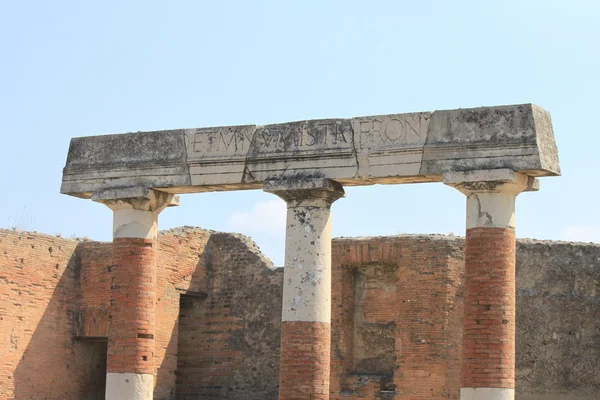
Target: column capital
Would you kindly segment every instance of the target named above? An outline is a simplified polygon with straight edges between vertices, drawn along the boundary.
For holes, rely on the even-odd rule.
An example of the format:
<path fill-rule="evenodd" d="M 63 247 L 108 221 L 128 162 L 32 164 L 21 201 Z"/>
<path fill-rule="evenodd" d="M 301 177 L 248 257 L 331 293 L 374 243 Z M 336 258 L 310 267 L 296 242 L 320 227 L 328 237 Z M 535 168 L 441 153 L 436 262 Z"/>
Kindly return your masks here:
<path fill-rule="evenodd" d="M 113 238 L 139 238 L 156 240 L 157 236 L 158 222 L 158 214 L 167 207 L 179 205 L 179 197 L 169 193 L 147 188 L 139 187 L 128 187 L 126 188 L 116 188 L 93 193 L 92 200 L 103 204 L 110 208 L 113 212 Z"/>
<path fill-rule="evenodd" d="M 455 188 L 467 196 L 467 210 L 466 221 L 467 229 L 476 228 L 502 228 L 515 229 L 515 200 L 517 195 L 524 191 L 535 191 L 539 189 L 539 184 L 536 178 L 507 169 L 496 169 L 494 170 L 479 170 L 460 172 L 448 172 L 444 174 L 443 180 L 444 184 Z"/>
<path fill-rule="evenodd" d="M 93 193 L 92 200 L 103 204 L 115 211 L 125 209 L 143 211 L 147 211 L 159 213 L 167 207 L 178 206 L 180 203 L 180 197 L 170 193 L 142 187 L 127 187 L 121 188 L 109 189 Z"/>
<path fill-rule="evenodd" d="M 468 196 L 474 193 L 510 193 L 516 195 L 525 191 L 535 191 L 539 190 L 539 180 L 533 177 L 507 169 L 494 169 L 490 170 L 453 171 L 443 174 L 443 183 L 456 189 Z"/>
<path fill-rule="evenodd" d="M 316 201 L 315 205 L 319 205 L 324 202 L 327 207 L 340 198 L 344 197 L 345 193 L 341 184 L 335 181 L 324 178 L 291 178 L 293 179 L 275 180 L 265 182 L 263 191 L 273 193 L 288 203 L 288 207 L 295 206 L 300 204 L 305 205 Z"/>

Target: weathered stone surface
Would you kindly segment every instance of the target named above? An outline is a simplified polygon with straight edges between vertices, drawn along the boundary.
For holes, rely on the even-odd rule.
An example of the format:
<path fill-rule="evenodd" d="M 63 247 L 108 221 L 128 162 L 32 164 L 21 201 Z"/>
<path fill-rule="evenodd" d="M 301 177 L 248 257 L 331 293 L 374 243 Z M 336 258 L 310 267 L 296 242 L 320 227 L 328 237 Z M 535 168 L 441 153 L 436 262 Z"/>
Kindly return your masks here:
<path fill-rule="evenodd" d="M 586 400 L 597 399 L 600 387 L 600 319 L 600 244 L 523 240 L 518 240 L 517 245 L 517 339 L 516 343 L 517 363 L 517 400 Z"/>
<path fill-rule="evenodd" d="M 150 374 L 128 373 L 107 373 L 106 396 L 106 400 L 148 400 L 153 398 L 154 377 Z"/>
<path fill-rule="evenodd" d="M 461 400 L 512 400 L 515 398 L 514 394 L 514 389 L 500 388 L 462 388 L 460 395 Z"/>
<path fill-rule="evenodd" d="M 444 183 L 455 188 L 467 196 L 466 228 L 515 228 L 515 201 L 518 194 L 524 191 L 534 191 L 539 189 L 538 179 L 506 169 L 496 169 L 494 170 L 478 170 L 463 172 L 452 172 L 444 174 Z"/>
<path fill-rule="evenodd" d="M 312 120 L 262 126 L 251 125 L 134 133 L 72 138 L 60 192 L 89 199 L 93 192 L 120 187 L 139 186 L 180 193 L 261 188 L 264 181 L 303 177 L 334 179 L 344 185 L 441 181 L 445 172 L 496 169 L 508 169 L 532 176 L 548 176 L 561 174 L 549 113 L 531 104 L 338 119 Z"/>
<path fill-rule="evenodd" d="M 141 187 L 128 187 L 124 188 L 109 189 L 93 193 L 92 200 L 104 204 L 113 210 L 113 238 L 133 238 L 156 239 L 158 226 L 158 216 L 162 210 L 168 207 L 178 206 L 180 203 L 180 198 L 172 194 Z"/>
<path fill-rule="evenodd" d="M 313 179 L 289 180 L 285 183 L 277 182 L 268 182 L 264 189 L 281 197 L 287 204 L 285 265 L 284 272 L 283 307 L 282 321 L 303 321 L 331 323 L 331 203 L 344 196 L 344 190 L 338 182 L 317 178 Z"/>

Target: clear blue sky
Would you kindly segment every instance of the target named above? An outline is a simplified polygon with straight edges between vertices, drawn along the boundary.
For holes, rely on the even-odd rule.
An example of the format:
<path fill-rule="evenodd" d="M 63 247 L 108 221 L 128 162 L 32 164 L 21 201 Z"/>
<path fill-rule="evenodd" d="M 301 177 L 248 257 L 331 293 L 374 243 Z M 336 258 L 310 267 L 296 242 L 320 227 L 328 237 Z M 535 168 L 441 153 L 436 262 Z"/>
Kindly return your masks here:
<path fill-rule="evenodd" d="M 255 123 L 262 124 L 293 120 L 366 115 L 533 102 L 551 111 L 564 176 L 542 179 L 540 192 L 522 194 L 517 201 L 517 232 L 519 237 L 600 241 L 600 223 L 598 177 L 600 65 L 600 1 L 511 0 L 490 2 L 476 1 L 248 1 L 102 1 L 12 1 L 0 5 L 0 167 L 3 191 L 0 201 L 0 227 L 111 240 L 111 211 L 100 204 L 59 194 L 61 175 L 71 137 L 121 132 Z M 465 201 L 463 195 L 441 184 L 353 187 L 333 208 L 334 236 L 387 235 L 402 233 L 464 233 Z M 225 231 L 240 231 L 251 236 L 278 265 L 283 264 L 283 205 L 272 195 L 253 191 L 182 196 L 182 206 L 161 213 L 160 228 L 190 225 Z"/>

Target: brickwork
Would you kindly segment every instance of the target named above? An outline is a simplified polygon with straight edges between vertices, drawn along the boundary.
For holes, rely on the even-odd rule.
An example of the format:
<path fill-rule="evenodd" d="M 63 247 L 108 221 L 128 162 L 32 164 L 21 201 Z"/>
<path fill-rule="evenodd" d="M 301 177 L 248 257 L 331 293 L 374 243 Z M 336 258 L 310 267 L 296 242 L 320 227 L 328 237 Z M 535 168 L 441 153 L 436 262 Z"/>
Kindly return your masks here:
<path fill-rule="evenodd" d="M 464 325 L 462 361 L 462 387 L 515 388 L 515 349 L 516 295 L 515 274 L 516 250 L 515 233 L 514 229 L 494 228 L 473 228 L 467 230 L 465 260 L 465 290 Z"/>
<path fill-rule="evenodd" d="M 88 242 L 80 244 L 79 249 L 81 269 L 80 275 L 80 289 L 78 294 L 79 300 L 80 320 L 76 327 L 77 331 L 75 336 L 84 337 L 108 338 L 108 318 L 111 293 L 112 273 L 112 243 Z"/>
<path fill-rule="evenodd" d="M 93 347 L 85 343 L 73 341 L 73 328 L 77 320 L 78 312 L 76 305 L 82 267 L 79 262 L 79 242 L 40 234 L 5 230 L 0 230 L 0 399 L 84 399 L 95 390 L 92 380 L 94 365 L 90 363 Z"/>
<path fill-rule="evenodd" d="M 113 241 L 113 253 L 111 295 L 108 336 L 108 354 L 107 371 L 116 373 L 129 372 L 144 374 L 154 374 L 155 296 L 156 273 L 153 240 L 149 239 L 125 238 L 118 238 Z"/>
<path fill-rule="evenodd" d="M 242 320 L 231 315 L 231 307 L 228 303 L 232 298 L 206 300 L 192 297 L 183 297 L 181 303 L 179 326 L 176 392 L 177 398 L 182 400 L 203 398 L 223 398 L 227 392 L 227 384 L 240 366 L 243 354 L 231 346 L 232 335 L 236 332 L 240 332 L 243 328 Z"/>
<path fill-rule="evenodd" d="M 182 229 L 160 234 L 157 259 L 155 364 L 156 368 L 155 399 L 173 399 L 178 388 L 181 397 L 188 388 L 198 398 L 275 399 L 278 391 L 282 269 L 274 270 L 252 242 L 240 235 L 217 234 L 197 229 Z M 421 301 L 410 298 L 410 293 L 427 297 L 425 285 L 450 279 L 453 268 L 441 275 L 442 265 L 460 266 L 460 240 L 446 246 L 442 240 L 432 241 L 424 237 L 414 251 L 415 238 L 358 240 L 356 245 L 348 241 L 334 241 L 332 362 L 331 379 L 331 398 L 373 398 L 375 393 L 385 393 L 409 386 L 411 375 L 427 369 L 428 358 L 437 357 L 432 344 L 414 343 L 417 331 L 408 328 L 419 315 L 424 319 L 437 307 L 444 310 L 456 289 L 452 284 L 430 296 L 438 302 L 422 309 Z M 116 271 L 111 262 L 111 244 L 88 242 L 80 245 L 81 325 L 79 331 L 96 337 L 107 329 L 100 316 L 108 307 L 111 296 L 108 289 Z M 180 294 L 187 291 L 207 296 L 195 299 L 193 318 L 182 319 L 179 327 Z M 439 266 L 433 281 L 431 274 L 420 273 L 429 263 L 428 253 L 435 254 Z M 403 267 L 412 271 L 404 275 L 393 264 L 403 260 Z M 415 305 L 412 312 L 398 307 L 398 303 Z M 385 375 L 402 364 L 402 374 Z M 422 352 L 413 356 L 405 350 L 412 347 Z M 408 282 L 401 290 L 395 290 L 396 282 Z M 363 292 L 354 284 L 362 276 Z M 459 384 L 447 378 L 451 389 Z M 456 249 L 459 262 L 451 256 Z M 432 387 L 422 383 L 424 391 Z M 443 326 L 447 333 L 453 326 Z M 386 370 L 376 369 L 383 364 Z M 406 291 L 406 299 L 399 294 Z M 453 358 L 447 357 L 450 366 Z"/>
<path fill-rule="evenodd" d="M 180 228 L 160 233 L 158 241 L 156 272 L 155 382 L 154 398 L 163 400 L 175 398 L 176 388 L 182 389 L 188 382 L 195 398 L 212 398 L 216 395 L 242 399 L 268 399 L 277 393 L 278 370 L 279 322 L 281 318 L 281 270 L 274 270 L 269 261 L 262 256 L 253 242 L 241 235 L 215 233 L 195 228 Z M 95 325 L 95 334 L 107 330 L 101 319 L 93 317 L 108 309 L 111 296 L 110 286 L 115 270 L 111 261 L 112 248 L 110 243 L 87 242 L 81 245 L 82 331 L 89 325 Z M 180 295 L 190 293 L 196 296 L 197 310 L 180 327 Z"/>
<path fill-rule="evenodd" d="M 314 399 L 323 400 L 329 400 L 330 345 L 331 325 L 327 323 L 307 321 L 283 321 L 281 328 L 281 358 L 279 394 L 279 399 L 290 400 L 310 400 Z"/>
<path fill-rule="evenodd" d="M 461 259 L 464 243 L 462 239 L 438 236 L 405 236 L 401 237 L 353 239 L 339 239 L 333 241 L 333 281 L 331 387 L 332 399 L 370 399 L 382 397 L 400 399 L 457 399 L 460 386 L 461 295 L 460 278 L 462 271 Z"/>
<path fill-rule="evenodd" d="M 157 304 L 156 311 L 155 364 L 157 369 L 155 381 L 155 388 L 154 397 L 158 400 L 174 399 L 176 387 L 176 378 L 179 332 L 178 318 L 180 310 L 180 295 L 182 291 L 189 290 L 199 293 L 207 293 L 206 280 L 205 247 L 211 235 L 210 232 L 201 229 L 185 228 L 162 232 L 158 239 L 156 300 Z"/>
<path fill-rule="evenodd" d="M 281 314 L 282 270 L 276 270 L 268 260 L 262 256 L 253 242 L 241 235 L 213 233 L 207 243 L 203 260 L 207 275 L 206 298 L 184 299 L 179 329 L 177 373 L 177 398 L 211 399 L 222 398 L 245 400 L 276 399 L 279 370 L 279 349 Z"/>
<path fill-rule="evenodd" d="M 376 399 L 457 399 L 460 386 L 464 239 L 439 236 L 401 236 L 384 238 L 343 239 L 333 240 L 333 265 L 330 394 L 331 400 Z M 159 236 L 156 267 L 155 400 L 185 399 L 183 389 L 186 384 L 190 397 L 262 400 L 278 399 L 282 278 L 282 269 L 274 269 L 250 240 L 242 235 L 215 233 L 191 227 L 164 232 Z M 102 384 L 93 378 L 102 372 L 101 342 L 86 341 L 106 337 L 111 284 L 114 274 L 111 243 L 81 242 L 38 234 L 0 230 L 0 399 L 49 399 L 96 399 Z M 517 395 L 526 400 L 557 393 L 577 399 L 594 399 L 600 387 L 597 374 L 599 354 L 597 343 L 600 287 L 600 245 L 520 241 L 518 247 Z M 186 299 L 192 299 L 193 309 L 185 308 Z"/>
<path fill-rule="evenodd" d="M 156 320 L 154 345 L 155 375 L 155 399 L 170 399 L 174 397 L 177 361 L 178 323 L 180 292 L 187 290 L 198 292 L 206 292 L 205 279 L 204 248 L 211 234 L 206 230 L 188 228 L 163 232 L 159 237 L 156 266 Z M 110 289 L 115 270 L 112 259 L 112 243 L 86 242 L 79 245 L 81 269 L 81 289 L 79 293 L 80 324 L 76 324 L 77 335 L 84 337 L 108 337 L 108 310 L 112 294 Z"/>

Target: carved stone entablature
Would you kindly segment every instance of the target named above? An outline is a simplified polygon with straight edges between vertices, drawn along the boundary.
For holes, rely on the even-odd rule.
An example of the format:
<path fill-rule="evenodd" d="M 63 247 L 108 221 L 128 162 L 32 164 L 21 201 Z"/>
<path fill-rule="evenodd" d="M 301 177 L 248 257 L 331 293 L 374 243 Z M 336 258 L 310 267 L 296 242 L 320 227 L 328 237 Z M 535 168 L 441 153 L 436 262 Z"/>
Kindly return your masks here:
<path fill-rule="evenodd" d="M 72 138 L 60 192 L 89 199 L 94 192 L 126 187 L 145 187 L 171 193 L 188 193 L 262 188 L 267 181 L 317 177 L 334 180 L 345 186 L 441 181 L 445 172 L 460 171 L 509 169 L 532 177 L 560 175 L 560 167 L 549 113 L 531 104 L 373 116 L 344 119 L 309 120 L 261 126 L 251 125 L 144 132 L 76 138 Z"/>

